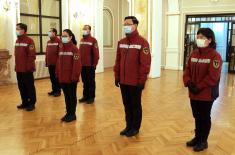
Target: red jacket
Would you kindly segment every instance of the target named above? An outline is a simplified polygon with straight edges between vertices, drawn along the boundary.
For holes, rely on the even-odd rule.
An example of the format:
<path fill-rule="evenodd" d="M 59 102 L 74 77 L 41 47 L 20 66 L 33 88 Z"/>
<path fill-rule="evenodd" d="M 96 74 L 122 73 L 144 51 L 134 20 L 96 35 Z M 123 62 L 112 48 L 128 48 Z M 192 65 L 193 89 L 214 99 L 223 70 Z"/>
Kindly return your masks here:
<path fill-rule="evenodd" d="M 36 58 L 35 45 L 33 40 L 25 34 L 23 35 L 18 37 L 15 44 L 15 71 L 18 72 L 34 72 L 35 70 L 35 60 Z"/>
<path fill-rule="evenodd" d="M 116 57 L 116 62 L 114 68 L 115 76 L 115 80 L 119 80 L 121 84 L 136 86 L 139 84 L 143 84 L 146 82 L 148 74 L 149 74 L 151 61 L 151 56 L 148 42 L 142 37 L 139 35 L 138 31 L 134 31 L 134 32 L 118 42 L 117 52 Z"/>
<path fill-rule="evenodd" d="M 58 78 L 60 83 L 65 83 L 78 82 L 79 80 L 80 75 L 81 71 L 81 57 L 78 48 L 71 42 L 70 42 L 66 44 L 60 44 L 60 48 L 58 61 L 56 67 L 56 74 Z"/>
<path fill-rule="evenodd" d="M 81 54 L 82 60 L 82 66 L 97 66 L 99 58 L 99 50 L 97 40 L 90 35 L 87 36 L 81 39 L 80 44 L 80 45 L 79 49 Z"/>
<path fill-rule="evenodd" d="M 220 55 L 215 49 L 207 47 L 209 48 L 201 48 L 194 51 L 193 52 L 190 57 L 186 68 L 184 72 L 183 79 L 185 86 L 186 86 L 189 81 L 193 82 L 201 91 L 200 93 L 196 95 L 190 92 L 189 91 L 189 95 L 190 99 L 196 100 L 207 101 L 212 101 L 216 99 L 219 95 L 219 84 L 221 72 L 222 62 L 222 60 Z"/>
<path fill-rule="evenodd" d="M 46 53 L 45 58 L 46 66 L 55 65 L 56 65 L 58 57 L 59 51 L 59 45 L 61 44 L 61 40 L 59 38 L 55 37 L 53 38 L 52 38 L 47 42 Z"/>

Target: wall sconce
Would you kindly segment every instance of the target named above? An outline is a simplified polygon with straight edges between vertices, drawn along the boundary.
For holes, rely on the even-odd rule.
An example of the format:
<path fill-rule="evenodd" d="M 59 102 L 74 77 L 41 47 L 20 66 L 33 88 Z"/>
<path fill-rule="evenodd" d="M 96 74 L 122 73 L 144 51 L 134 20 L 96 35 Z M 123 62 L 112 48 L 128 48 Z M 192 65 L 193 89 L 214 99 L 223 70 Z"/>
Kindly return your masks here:
<path fill-rule="evenodd" d="M 79 12 L 75 11 L 77 12 L 74 12 L 73 16 L 75 19 L 80 18 L 81 18 L 85 17 L 85 14 L 80 11 Z"/>
<path fill-rule="evenodd" d="M 5 0 L 5 2 L 3 2 L 3 8 L 6 12 L 10 10 L 12 6 L 12 1 L 14 2 L 16 9 L 18 6 L 18 2 L 13 0 L 9 0 Z"/>
<path fill-rule="evenodd" d="M 5 2 L 3 4 L 3 8 L 6 12 L 10 10 L 11 6 L 11 1 L 5 0 Z"/>

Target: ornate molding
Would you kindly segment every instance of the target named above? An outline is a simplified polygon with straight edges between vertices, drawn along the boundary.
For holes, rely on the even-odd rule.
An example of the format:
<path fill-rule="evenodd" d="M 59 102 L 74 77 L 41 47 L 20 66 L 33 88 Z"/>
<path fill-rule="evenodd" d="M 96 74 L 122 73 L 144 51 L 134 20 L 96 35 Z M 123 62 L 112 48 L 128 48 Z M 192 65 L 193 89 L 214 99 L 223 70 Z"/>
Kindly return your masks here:
<path fill-rule="evenodd" d="M 0 85 L 4 85 L 10 83 L 11 76 L 10 72 L 10 68 L 9 59 L 13 56 L 9 55 L 9 51 L 5 49 L 0 49 Z"/>

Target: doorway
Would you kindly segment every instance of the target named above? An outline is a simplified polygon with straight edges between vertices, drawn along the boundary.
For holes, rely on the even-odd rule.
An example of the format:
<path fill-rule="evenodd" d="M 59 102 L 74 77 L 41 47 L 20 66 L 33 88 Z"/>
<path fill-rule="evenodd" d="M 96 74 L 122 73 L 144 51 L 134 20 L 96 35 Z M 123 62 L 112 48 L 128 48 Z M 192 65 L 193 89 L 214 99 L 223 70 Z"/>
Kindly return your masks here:
<path fill-rule="evenodd" d="M 217 45 L 216 49 L 220 54 L 224 63 L 224 66 L 225 70 L 231 73 L 235 73 L 235 14 L 222 14 L 218 15 L 187 15 L 186 18 L 185 34 L 184 45 L 184 69 L 188 61 L 188 59 L 194 49 L 196 48 L 195 39 L 199 28 L 210 28 L 214 31 Z"/>

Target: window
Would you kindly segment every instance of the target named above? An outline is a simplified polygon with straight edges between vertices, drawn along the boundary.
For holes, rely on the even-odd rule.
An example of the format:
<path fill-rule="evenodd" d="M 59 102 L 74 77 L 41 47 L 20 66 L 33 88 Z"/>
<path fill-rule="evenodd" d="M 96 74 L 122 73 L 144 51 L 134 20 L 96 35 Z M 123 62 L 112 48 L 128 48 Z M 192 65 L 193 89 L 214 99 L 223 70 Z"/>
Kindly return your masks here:
<path fill-rule="evenodd" d="M 56 28 L 58 32 L 58 35 L 61 35 L 62 20 L 61 19 L 61 0 L 20 0 L 20 12 L 21 22 L 27 24 L 28 28 L 28 35 L 34 40 L 37 53 L 38 54 L 44 54 L 46 46 L 47 41 L 49 40 L 48 35 L 47 35 L 50 28 Z"/>

